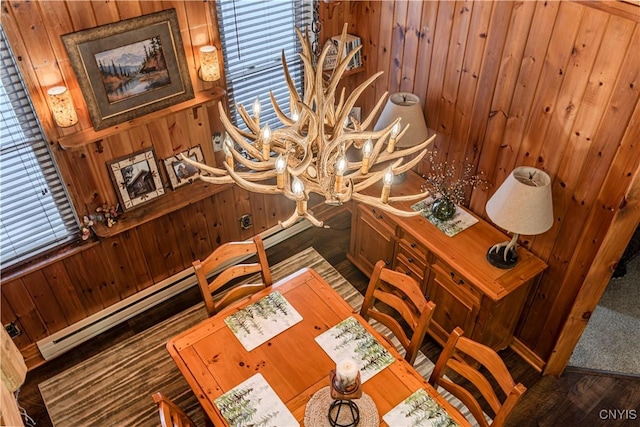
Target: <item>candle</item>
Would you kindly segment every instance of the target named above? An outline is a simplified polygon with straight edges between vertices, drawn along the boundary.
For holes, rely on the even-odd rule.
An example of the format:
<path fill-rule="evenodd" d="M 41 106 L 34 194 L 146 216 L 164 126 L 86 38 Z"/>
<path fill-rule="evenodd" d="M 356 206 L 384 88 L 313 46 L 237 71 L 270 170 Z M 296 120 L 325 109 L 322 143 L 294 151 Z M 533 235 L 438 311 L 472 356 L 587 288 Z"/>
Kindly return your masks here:
<path fill-rule="evenodd" d="M 362 148 L 362 156 L 363 154 L 362 161 L 361 172 L 364 176 L 368 173 L 369 167 L 370 157 L 372 153 L 373 149 L 373 144 L 371 139 L 367 139 L 365 143 Z"/>
<path fill-rule="evenodd" d="M 389 144 L 388 142 L 387 151 L 388 153 L 392 153 L 394 152 L 396 139 L 401 129 L 401 125 L 400 120 L 398 120 L 391 130 Z"/>
<path fill-rule="evenodd" d="M 335 190 L 337 192 L 342 192 L 343 175 L 347 167 L 347 161 L 345 155 L 340 155 L 336 162 L 336 169 Z"/>
<path fill-rule="evenodd" d="M 356 383 L 359 370 L 358 364 L 355 360 L 349 359 L 343 359 L 336 364 L 336 374 L 337 384 L 340 388 L 343 391 L 348 389 Z"/>
<path fill-rule="evenodd" d="M 271 128 L 268 123 L 261 129 L 262 149 L 262 156 L 265 161 L 269 160 L 270 154 L 270 142 L 272 134 Z"/>
<path fill-rule="evenodd" d="M 277 189 L 284 189 L 284 174 L 287 165 L 287 161 L 281 153 L 277 158 L 275 162 L 275 166 L 277 182 Z"/>
<path fill-rule="evenodd" d="M 390 193 L 390 187 L 394 179 L 394 175 L 390 166 L 383 176 L 383 186 L 381 196 L 381 202 L 387 204 Z"/>
<path fill-rule="evenodd" d="M 261 107 L 260 102 L 258 97 L 257 96 L 252 105 L 253 118 L 256 125 L 259 125 L 259 118 L 261 111 Z"/>

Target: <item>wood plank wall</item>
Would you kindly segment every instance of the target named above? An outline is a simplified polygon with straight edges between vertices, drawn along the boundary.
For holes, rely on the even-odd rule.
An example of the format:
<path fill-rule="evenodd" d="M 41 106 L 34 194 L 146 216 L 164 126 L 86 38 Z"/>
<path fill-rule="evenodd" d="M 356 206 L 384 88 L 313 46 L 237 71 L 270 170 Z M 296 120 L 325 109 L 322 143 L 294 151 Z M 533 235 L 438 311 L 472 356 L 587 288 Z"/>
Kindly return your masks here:
<path fill-rule="evenodd" d="M 12 1 L 2 2 L 2 24 L 19 65 L 77 213 L 81 217 L 93 212 L 104 203 L 115 205 L 118 200 L 106 166 L 107 162 L 153 146 L 167 194 L 172 192 L 161 160 L 200 144 L 207 164 L 216 165 L 211 139 L 212 132 L 222 132 L 216 105 L 192 108 L 158 119 L 75 150 L 64 151 L 56 142 L 60 138 L 92 127 L 82 95 L 60 36 L 72 32 L 171 8 L 177 12 L 192 83 L 196 93 L 217 86 L 225 87 L 224 77 L 217 83 L 205 83 L 197 78 L 198 47 L 205 44 L 221 46 L 213 2 L 193 1 Z M 39 362 L 35 342 L 55 332 L 191 266 L 192 260 L 204 257 L 223 242 L 248 238 L 274 226 L 292 212 L 294 206 L 283 197 L 251 194 L 237 187 L 233 187 L 112 237 L 103 239 L 37 265 L 3 273 L 1 288 L 1 318 L 4 325 L 14 322 L 23 333 L 14 340 L 33 366 Z M 53 123 L 46 99 L 46 90 L 61 83 L 69 87 L 79 116 L 78 124 L 70 128 L 58 128 Z M 254 227 L 242 230 L 237 219 L 244 214 L 252 214 Z M 177 188 L 184 198 L 189 186 Z"/>
<path fill-rule="evenodd" d="M 322 1 L 323 38 L 339 33 L 345 21 L 350 23 L 350 32 L 362 37 L 366 72 L 347 78 L 345 85 L 351 88 L 378 70 L 386 72 L 360 101 L 364 117 L 384 92 L 408 91 L 417 94 L 423 102 L 428 126 L 437 131 L 437 161 L 453 163 L 468 160 L 489 177 L 492 188 L 472 191 L 469 208 L 486 219 L 484 204 L 515 166 L 528 165 L 544 169 L 552 177 L 555 223 L 552 229 L 539 236 L 522 236 L 521 243 L 548 263 L 550 267 L 532 292 L 517 330 L 517 337 L 540 358 L 547 360 L 616 212 L 625 206 L 625 194 L 640 164 L 640 148 L 637 140 L 640 112 L 640 59 L 637 50 L 640 45 L 640 7 L 619 2 L 421 1 Z M 618 241 L 617 253 L 621 254 L 627 241 Z M 419 168 L 423 173 L 430 168 L 426 161 Z M 609 280 L 612 265 L 601 280 Z"/>

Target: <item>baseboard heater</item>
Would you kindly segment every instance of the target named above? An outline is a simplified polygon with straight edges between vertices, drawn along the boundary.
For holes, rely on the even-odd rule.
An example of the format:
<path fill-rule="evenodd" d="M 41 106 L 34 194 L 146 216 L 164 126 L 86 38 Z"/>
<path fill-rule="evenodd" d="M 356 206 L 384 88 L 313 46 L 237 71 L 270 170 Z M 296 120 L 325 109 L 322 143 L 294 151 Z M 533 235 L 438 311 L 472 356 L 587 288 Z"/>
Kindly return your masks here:
<path fill-rule="evenodd" d="M 48 361 L 66 352 L 105 331 L 184 291 L 197 283 L 192 267 L 188 268 L 156 284 L 63 329 L 41 340 L 36 343 L 44 359 Z M 312 226 L 307 220 L 302 220 L 287 229 L 276 226 L 262 233 L 265 249 L 273 246 Z M 219 271 L 227 267 L 221 266 Z"/>

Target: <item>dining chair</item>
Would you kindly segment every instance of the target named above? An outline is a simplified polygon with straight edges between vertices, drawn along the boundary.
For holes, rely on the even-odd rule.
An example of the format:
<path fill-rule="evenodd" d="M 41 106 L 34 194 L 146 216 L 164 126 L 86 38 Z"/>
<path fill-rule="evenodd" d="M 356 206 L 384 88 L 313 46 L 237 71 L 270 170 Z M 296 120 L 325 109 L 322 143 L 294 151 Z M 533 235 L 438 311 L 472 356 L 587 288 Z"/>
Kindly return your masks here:
<path fill-rule="evenodd" d="M 160 422 L 162 427 L 196 427 L 196 425 L 190 417 L 170 399 L 161 392 L 157 392 L 152 395 L 154 401 L 157 405 L 159 410 Z"/>
<path fill-rule="evenodd" d="M 457 326 L 450 335 L 438 359 L 429 379 L 429 383 L 435 387 L 439 385 L 456 397 L 464 404 L 481 427 L 499 427 L 504 425 L 508 416 L 527 388 L 521 383 L 516 384 L 504 362 L 498 354 L 491 348 L 463 336 L 463 330 Z M 494 416 L 491 424 L 487 419 L 479 402 L 467 388 L 451 380 L 445 373 L 446 368 L 449 368 L 474 386 L 494 412 Z M 485 369 L 489 373 L 505 395 L 503 401 L 498 397 L 485 373 Z"/>
<path fill-rule="evenodd" d="M 375 266 L 368 285 L 360 313 L 367 321 L 371 318 L 381 323 L 391 331 L 405 349 L 405 360 L 413 364 L 421 346 L 435 307 L 434 303 L 426 299 L 418 282 L 406 274 L 385 268 L 385 262 L 381 259 Z M 402 317 L 411 333 L 410 339 L 401 324 L 393 315 L 373 306 L 378 301 L 384 303 L 388 308 L 392 308 L 396 314 Z"/>
<path fill-rule="evenodd" d="M 260 236 L 256 235 L 251 241 L 241 242 L 228 242 L 219 247 L 203 261 L 197 260 L 193 262 L 194 269 L 209 317 L 214 315 L 223 308 L 235 301 L 272 285 L 272 278 L 263 242 Z M 239 279 L 259 272 L 262 279 L 260 283 L 233 285 Z M 227 265 L 236 259 L 253 255 L 257 255 L 257 262 Z M 207 275 L 219 268 L 224 268 L 211 282 L 207 279 Z M 223 290 L 222 296 L 218 298 L 217 292 Z"/>

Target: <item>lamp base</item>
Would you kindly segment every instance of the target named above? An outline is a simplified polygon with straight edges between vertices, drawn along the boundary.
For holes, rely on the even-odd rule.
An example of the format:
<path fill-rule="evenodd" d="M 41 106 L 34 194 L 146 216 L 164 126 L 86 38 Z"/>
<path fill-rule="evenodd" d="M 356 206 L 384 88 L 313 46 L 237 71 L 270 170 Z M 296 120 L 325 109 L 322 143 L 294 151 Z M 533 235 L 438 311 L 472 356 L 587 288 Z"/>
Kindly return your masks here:
<path fill-rule="evenodd" d="M 329 424 L 333 427 L 354 427 L 358 425 L 360 421 L 360 413 L 357 404 L 350 400 L 335 400 L 330 406 L 328 413 Z M 342 411 L 344 407 L 345 411 L 343 413 Z"/>
<path fill-rule="evenodd" d="M 494 266 L 503 269 L 509 269 L 515 266 L 518 260 L 518 256 L 515 248 L 511 247 L 509 248 L 507 253 L 506 260 L 504 255 L 506 248 L 504 245 L 496 250 L 495 247 L 492 247 L 487 251 L 486 258 L 489 263 Z"/>

